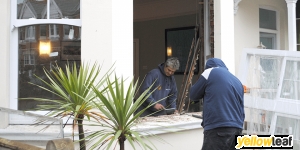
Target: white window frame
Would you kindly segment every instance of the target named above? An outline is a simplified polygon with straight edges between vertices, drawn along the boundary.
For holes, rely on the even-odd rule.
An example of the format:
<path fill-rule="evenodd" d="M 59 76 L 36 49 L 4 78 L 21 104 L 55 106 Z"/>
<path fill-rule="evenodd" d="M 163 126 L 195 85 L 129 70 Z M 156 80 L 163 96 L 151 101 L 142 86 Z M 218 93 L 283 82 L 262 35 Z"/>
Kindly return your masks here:
<path fill-rule="evenodd" d="M 64 24 L 76 26 L 81 27 L 82 25 L 82 19 L 48 19 L 50 18 L 49 13 L 47 13 L 47 17 L 44 19 L 17 19 L 17 0 L 11 0 L 11 14 L 10 12 L 11 18 L 11 23 L 10 30 L 11 28 L 10 45 L 10 65 L 10 90 L 9 88 L 10 94 L 10 104 L 9 108 L 17 110 L 18 108 L 18 77 L 19 73 L 18 68 L 18 58 L 19 60 L 18 45 L 19 41 L 18 40 L 18 28 L 20 27 L 32 25 L 45 24 Z M 21 118 L 10 118 L 10 124 L 14 124 L 14 121 L 18 122 L 18 120 L 22 119 L 23 121 L 23 118 L 19 117 Z M 50 10 L 50 1 L 48 0 L 47 3 L 47 12 L 51 11 Z M 35 111 L 33 113 L 44 115 L 47 112 Z M 80 0 L 80 7 L 82 7 L 82 0 Z M 82 14 L 82 12 L 79 13 Z M 80 11 L 82 10 L 81 8 Z"/>
<path fill-rule="evenodd" d="M 245 94 L 245 107 L 253 108 L 252 103 L 255 102 L 262 104 L 269 104 L 267 105 L 259 105 L 255 106 L 256 109 L 260 109 L 269 111 L 273 111 L 276 110 L 276 112 L 281 113 L 292 115 L 299 116 L 299 112 L 298 108 L 300 108 L 300 100 L 281 98 L 280 95 L 282 89 L 282 85 L 286 66 L 286 61 L 291 60 L 296 60 L 300 61 L 300 58 L 295 58 L 295 56 L 299 56 L 299 52 L 294 51 L 276 50 L 275 50 L 271 52 L 269 50 L 257 49 L 245 48 L 244 50 L 244 54 L 243 54 L 241 59 L 246 60 L 241 63 L 239 72 L 238 77 L 244 85 L 246 83 L 246 79 L 247 79 L 250 56 L 255 55 L 279 56 L 283 57 L 281 66 L 280 70 L 279 85 L 278 85 L 276 98 L 274 100 L 270 100 L 265 98 L 256 98 L 254 101 L 252 98 L 250 102 L 247 94 Z M 289 108 L 288 110 L 284 108 Z"/>
<path fill-rule="evenodd" d="M 259 28 L 259 32 L 262 33 L 268 33 L 275 34 L 276 38 L 275 36 L 275 49 L 279 49 L 280 47 L 280 41 L 279 36 L 280 38 L 280 31 L 279 33 L 280 27 L 280 14 L 278 10 L 270 6 L 260 6 L 259 9 L 264 9 L 274 11 L 276 12 L 276 30 L 267 29 L 263 28 Z M 258 35 L 261 37 L 261 34 Z"/>
<path fill-rule="evenodd" d="M 297 97 L 292 99 L 284 98 L 280 96 L 282 89 L 284 77 L 286 69 L 286 65 L 287 61 L 296 61 L 300 62 L 300 56 L 299 52 L 295 51 L 277 50 L 271 50 L 273 51 L 262 49 L 257 49 L 245 48 L 243 52 L 242 59 L 243 61 L 241 63 L 239 72 L 238 77 L 243 84 L 247 84 L 247 77 L 251 71 L 248 66 L 252 66 L 250 64 L 250 56 L 271 56 L 282 57 L 281 64 L 277 66 L 280 67 L 280 72 L 278 85 L 276 98 L 274 99 L 262 98 L 257 96 L 255 92 L 260 92 L 261 89 L 257 89 L 253 88 L 250 92 L 244 95 L 244 102 L 245 106 L 249 109 L 254 109 L 254 111 L 259 110 L 263 110 L 271 112 L 274 112 L 274 114 L 271 121 L 269 133 L 272 135 L 279 133 L 275 133 L 276 127 L 278 121 L 278 117 L 285 117 L 291 119 L 297 119 L 297 125 L 300 125 L 300 110 L 299 112 L 300 105 L 300 101 Z M 296 135 L 292 140 L 300 141 L 300 134 Z M 292 131 L 292 134 L 296 132 L 296 133 L 300 132 L 298 127 L 295 131 Z M 250 116 L 249 120 L 253 119 L 255 120 L 260 119 Z M 293 81 L 298 81 L 298 78 L 292 78 Z M 296 91 L 300 90 L 295 88 L 295 92 Z M 284 127 L 287 129 L 291 129 Z M 290 128 L 294 130 L 296 129 Z"/>
<path fill-rule="evenodd" d="M 262 37 L 267 38 L 271 38 L 273 43 L 272 47 L 273 46 L 272 50 L 273 49 L 277 49 L 277 44 L 275 44 L 279 42 L 277 42 L 277 38 L 275 33 L 270 33 L 260 32 L 260 39 Z"/>
<path fill-rule="evenodd" d="M 275 113 L 272 119 L 272 121 L 270 127 L 270 134 L 273 135 L 275 134 L 276 126 L 278 117 L 284 117 L 292 119 L 294 119 L 298 120 L 297 123 L 300 124 L 300 117 L 298 116 L 285 114 L 279 113 Z M 298 136 L 294 136 L 293 139 L 294 140 L 300 141 L 298 140 L 300 140 L 299 133 Z M 292 132 L 291 134 L 293 134 Z"/>

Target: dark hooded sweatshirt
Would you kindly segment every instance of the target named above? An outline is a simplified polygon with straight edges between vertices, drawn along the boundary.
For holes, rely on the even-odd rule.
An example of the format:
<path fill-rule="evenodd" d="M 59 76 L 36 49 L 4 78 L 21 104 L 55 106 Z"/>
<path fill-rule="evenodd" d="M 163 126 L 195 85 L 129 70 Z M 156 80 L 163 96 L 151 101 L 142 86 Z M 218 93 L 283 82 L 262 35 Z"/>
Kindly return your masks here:
<path fill-rule="evenodd" d="M 145 79 L 141 87 L 141 91 L 144 91 L 154 83 L 153 87 L 151 91 L 157 87 L 158 87 L 149 97 L 143 105 L 142 108 L 144 108 L 150 104 L 159 101 L 158 103 L 162 104 L 165 108 L 176 108 L 177 90 L 177 86 L 173 75 L 171 76 L 166 76 L 165 72 L 164 71 L 164 63 L 160 64 L 158 67 L 152 70 L 147 74 Z M 157 110 L 154 109 L 154 105 L 146 111 L 142 116 L 143 116 L 156 112 L 158 113 L 153 114 L 156 116 L 159 115 L 165 115 L 164 111 L 157 112 Z"/>
<path fill-rule="evenodd" d="M 190 100 L 199 100 L 203 98 L 203 121 L 201 125 L 204 127 L 204 130 L 208 130 L 220 127 L 234 127 L 242 129 L 245 116 L 244 113 L 244 95 L 243 86 L 239 79 L 229 72 L 223 61 L 217 58 L 211 58 L 206 62 L 205 71 L 201 75 L 197 82 L 191 87 L 190 92 Z"/>

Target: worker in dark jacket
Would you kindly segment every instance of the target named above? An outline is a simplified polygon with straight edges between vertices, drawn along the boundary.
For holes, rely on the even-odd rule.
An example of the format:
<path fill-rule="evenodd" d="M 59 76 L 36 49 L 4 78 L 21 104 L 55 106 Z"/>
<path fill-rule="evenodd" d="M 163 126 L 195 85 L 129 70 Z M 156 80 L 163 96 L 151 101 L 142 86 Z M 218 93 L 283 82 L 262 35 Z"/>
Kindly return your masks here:
<path fill-rule="evenodd" d="M 154 83 L 153 87 L 151 91 L 156 88 L 157 88 L 148 98 L 145 102 L 141 107 L 140 110 L 147 107 L 147 106 L 151 104 L 156 103 L 146 110 L 141 116 L 141 117 L 151 115 L 153 116 L 166 115 L 168 111 L 166 111 L 166 109 L 171 110 L 173 110 L 172 114 L 177 112 L 176 107 L 177 91 L 177 87 L 174 76 L 175 71 L 179 69 L 179 61 L 177 58 L 173 57 L 168 59 L 167 59 L 165 63 L 159 64 L 158 67 L 150 71 L 146 76 L 141 87 L 141 92 L 145 91 L 148 88 Z"/>
<path fill-rule="evenodd" d="M 228 150 L 235 149 L 235 135 L 241 135 L 245 116 L 244 111 L 244 89 L 242 84 L 239 79 L 229 72 L 228 69 L 222 60 L 217 58 L 211 58 L 207 60 L 204 72 L 201 75 L 197 82 L 191 87 L 190 92 L 190 99 L 196 101 L 197 101 L 203 98 L 203 121 L 201 125 L 204 127 L 204 138 L 203 143 L 202 150 Z"/>

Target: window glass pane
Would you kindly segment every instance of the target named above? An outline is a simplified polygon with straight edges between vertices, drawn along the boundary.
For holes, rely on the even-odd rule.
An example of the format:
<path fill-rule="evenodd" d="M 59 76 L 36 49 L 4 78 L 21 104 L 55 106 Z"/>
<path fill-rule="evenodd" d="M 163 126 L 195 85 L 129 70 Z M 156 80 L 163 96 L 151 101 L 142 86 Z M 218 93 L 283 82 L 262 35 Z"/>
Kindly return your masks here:
<path fill-rule="evenodd" d="M 265 33 L 261 32 L 260 35 L 260 41 L 266 48 L 267 49 L 276 49 L 276 34 L 269 33 Z"/>
<path fill-rule="evenodd" d="M 296 18 L 300 18 L 300 2 L 298 1 L 297 0 L 296 7 Z"/>
<path fill-rule="evenodd" d="M 287 61 L 286 64 L 286 66 L 284 74 L 282 86 L 281 93 L 280 97 L 283 98 L 293 99 L 300 100 L 300 65 L 300 61 Z"/>
<path fill-rule="evenodd" d="M 300 19 L 298 20 L 297 18 L 296 23 L 296 28 L 297 34 L 296 32 L 297 36 L 296 34 L 297 38 L 297 51 L 300 51 L 299 47 L 300 49 Z M 299 7 L 299 9 L 300 9 L 300 8 Z"/>
<path fill-rule="evenodd" d="M 264 37 L 260 37 L 260 40 L 262 44 L 267 48 L 265 49 L 273 49 L 272 38 Z"/>
<path fill-rule="evenodd" d="M 47 0 L 17 0 L 18 4 L 17 5 L 17 18 L 20 19 L 26 19 L 33 18 L 40 19 L 44 19 L 46 15 L 47 11 Z"/>
<path fill-rule="evenodd" d="M 35 34 L 36 34 L 35 30 L 35 26 L 27 26 L 25 29 L 25 40 L 28 41 L 35 41 Z"/>
<path fill-rule="evenodd" d="M 40 39 L 46 39 L 47 35 L 46 30 L 46 25 L 39 25 L 40 31 Z"/>
<path fill-rule="evenodd" d="M 254 87 L 251 92 L 256 93 L 257 91 L 257 97 L 263 98 L 274 99 L 276 98 L 276 94 L 278 87 L 279 79 L 281 70 L 281 66 L 283 57 L 275 56 L 271 56 L 265 55 L 267 56 L 255 55 L 249 55 L 249 60 L 248 73 L 245 84 L 249 87 Z"/>
<path fill-rule="evenodd" d="M 20 28 L 19 31 L 19 38 L 20 42 L 25 41 L 25 28 Z"/>
<path fill-rule="evenodd" d="M 64 18 L 75 19 L 80 19 L 80 0 L 49 0 L 50 4 L 49 10 L 50 14 L 49 12 L 50 19 L 60 19 Z M 39 19 L 47 19 L 47 2 L 48 0 L 17 0 L 17 18 L 20 19 L 28 19 L 32 18 Z"/>
<path fill-rule="evenodd" d="M 263 9 L 260 8 L 259 11 L 259 27 L 262 28 L 276 30 L 276 12 L 271 10 Z"/>
<path fill-rule="evenodd" d="M 280 67 L 282 67 L 278 64 L 280 63 L 277 57 L 263 56 L 260 59 L 261 76 L 260 77 L 260 86 L 263 90 L 261 92 L 261 97 L 264 98 L 274 99 L 276 95 L 276 90 L 278 87 L 278 83 L 280 71 Z"/>
<path fill-rule="evenodd" d="M 52 25 L 46 24 L 48 25 L 43 25 L 27 26 L 19 28 L 19 51 L 18 49 L 19 55 L 18 61 L 19 65 L 18 72 L 19 72 L 18 79 L 18 97 L 21 98 L 37 97 L 54 98 L 58 98 L 52 94 L 28 83 L 29 82 L 40 85 L 45 86 L 36 76 L 46 80 L 47 78 L 44 73 L 43 69 L 50 70 L 57 64 L 64 68 L 68 61 L 71 65 L 75 61 L 79 65 L 81 61 L 81 42 L 79 36 L 79 27 L 74 28 L 75 32 L 74 39 L 66 41 L 62 38 L 57 38 L 57 40 L 51 40 L 50 35 L 46 35 L 45 39 L 23 40 L 22 37 L 23 32 L 29 29 L 40 28 L 40 30 L 34 30 L 37 32 L 36 35 L 45 35 L 42 32 L 46 29 L 46 33 L 50 32 L 48 27 Z M 23 110 L 34 109 L 37 105 L 42 103 L 31 100 L 18 100 L 18 109 Z M 39 48 L 40 42 L 50 42 L 50 54 L 45 52 L 45 53 L 40 52 Z M 63 37 L 63 33 L 53 31 L 60 37 Z M 56 25 L 55 29 L 59 28 L 63 28 L 63 25 Z M 29 31 L 27 35 L 32 35 Z"/>
<path fill-rule="evenodd" d="M 60 37 L 59 34 L 59 25 L 57 24 L 53 24 L 49 25 L 49 31 L 50 39 L 52 40 L 56 40 Z"/>
<path fill-rule="evenodd" d="M 296 7 L 296 19 L 297 17 L 296 22 L 296 26 L 297 34 L 296 32 L 297 36 L 297 51 L 300 51 L 300 2 L 298 1 L 297 0 Z"/>
<path fill-rule="evenodd" d="M 189 54 L 193 40 L 195 36 L 195 27 L 185 27 L 181 28 L 177 28 L 167 29 L 165 31 L 165 44 L 166 58 L 173 57 L 177 57 L 180 61 L 180 65 L 179 69 L 174 73 L 177 74 L 183 74 L 188 64 L 187 63 L 187 58 L 189 58 Z M 195 63 L 197 64 L 195 67 L 194 73 L 197 74 L 199 70 L 199 66 L 197 65 L 200 63 Z M 188 68 L 190 67 L 189 65 Z"/>
<path fill-rule="evenodd" d="M 255 134 L 262 135 L 269 135 L 270 133 L 270 128 L 272 121 L 271 121 L 274 114 L 274 112 L 263 110 L 251 108 L 250 109 L 251 112 L 248 117 L 245 118 L 244 130 L 246 130 L 246 134 L 251 135 Z"/>
<path fill-rule="evenodd" d="M 300 128 L 300 119 L 296 118 L 292 118 L 288 117 L 278 116 L 277 119 L 275 129 L 275 135 L 293 135 L 293 149 L 300 149 L 300 138 L 299 134 Z"/>
<path fill-rule="evenodd" d="M 81 39 L 81 28 L 79 28 L 78 37 L 78 39 Z"/>
<path fill-rule="evenodd" d="M 80 17 L 80 0 L 51 0 L 50 3 L 50 19 L 59 19 L 63 18 L 74 19 L 79 19 Z"/>
<path fill-rule="evenodd" d="M 68 25 L 64 25 L 63 28 L 64 32 L 63 30 L 64 34 L 64 39 L 69 40 L 70 39 L 71 41 L 74 37 L 74 31 L 73 26 Z"/>

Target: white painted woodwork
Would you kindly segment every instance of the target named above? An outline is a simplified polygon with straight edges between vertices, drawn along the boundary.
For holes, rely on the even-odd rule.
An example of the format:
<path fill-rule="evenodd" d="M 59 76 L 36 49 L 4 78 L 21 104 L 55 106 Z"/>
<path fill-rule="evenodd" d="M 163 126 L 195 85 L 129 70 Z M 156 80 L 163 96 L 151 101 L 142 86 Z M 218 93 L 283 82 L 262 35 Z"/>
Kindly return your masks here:
<path fill-rule="evenodd" d="M 297 51 L 297 43 L 296 39 L 297 41 L 296 32 L 297 34 L 296 29 L 296 4 L 297 0 L 286 0 L 288 11 L 288 33 L 289 49 L 291 51 Z"/>
<path fill-rule="evenodd" d="M 215 0 L 214 3 L 214 12 L 215 10 L 214 19 L 214 36 L 215 42 L 214 53 L 214 57 L 222 59 L 231 73 L 235 74 L 235 63 L 234 36 L 234 13 L 232 12 L 233 8 L 233 1 Z"/>

